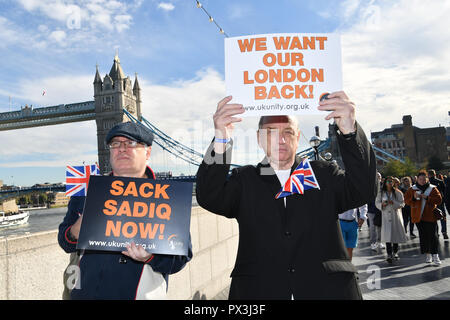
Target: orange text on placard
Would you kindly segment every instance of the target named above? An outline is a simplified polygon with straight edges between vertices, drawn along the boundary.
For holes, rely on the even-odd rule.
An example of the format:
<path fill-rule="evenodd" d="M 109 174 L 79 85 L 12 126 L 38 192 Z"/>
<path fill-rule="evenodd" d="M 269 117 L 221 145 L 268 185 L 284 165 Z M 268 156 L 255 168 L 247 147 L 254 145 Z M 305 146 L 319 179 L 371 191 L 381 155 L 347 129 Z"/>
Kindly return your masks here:
<path fill-rule="evenodd" d="M 120 216 L 124 215 L 130 217 L 138 217 L 142 218 L 144 217 L 155 218 L 155 214 L 158 219 L 166 220 L 170 220 L 172 210 L 170 205 L 166 203 L 161 203 L 157 205 L 154 203 L 148 203 L 136 201 L 130 205 L 129 201 L 123 201 L 118 207 L 118 203 L 115 199 L 110 199 L 105 201 L 104 205 L 103 214 L 110 216 Z"/>
<path fill-rule="evenodd" d="M 142 239 L 154 239 L 158 233 L 158 238 L 162 240 L 164 237 L 165 224 L 161 224 L 155 223 L 156 224 L 148 223 L 143 223 L 141 222 L 137 223 L 130 221 L 122 223 L 122 221 L 114 221 L 108 220 L 106 224 L 105 236 L 110 237 L 112 236 L 117 237 L 123 236 L 126 238 L 134 238 L 138 236 Z"/>
<path fill-rule="evenodd" d="M 116 196 L 128 196 L 148 198 L 152 197 L 156 199 L 160 198 L 167 199 L 171 198 L 167 193 L 167 189 L 171 186 L 168 184 L 159 184 L 161 183 L 154 184 L 147 182 L 141 184 L 138 189 L 134 181 L 129 182 L 126 186 L 122 180 L 114 180 L 111 184 L 110 194 Z"/>
<path fill-rule="evenodd" d="M 272 39 L 276 50 L 295 50 L 293 49 L 302 50 L 325 50 L 325 43 L 328 39 L 327 37 L 319 36 L 317 37 L 313 36 L 307 37 L 309 36 L 298 37 L 300 36 L 274 36 Z M 237 42 L 240 52 L 264 51 L 267 50 L 267 37 L 258 37 L 256 38 L 250 38 L 238 39 Z"/>

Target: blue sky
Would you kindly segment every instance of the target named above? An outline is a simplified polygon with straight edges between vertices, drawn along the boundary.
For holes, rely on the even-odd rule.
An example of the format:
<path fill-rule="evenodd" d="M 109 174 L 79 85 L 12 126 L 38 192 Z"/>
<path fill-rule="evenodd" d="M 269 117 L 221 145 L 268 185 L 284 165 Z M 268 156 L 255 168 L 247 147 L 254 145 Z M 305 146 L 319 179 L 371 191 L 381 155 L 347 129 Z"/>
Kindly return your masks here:
<path fill-rule="evenodd" d="M 212 115 L 218 102 L 225 94 L 224 75 L 224 38 L 193 0 L 137 0 L 131 1 L 107 0 L 0 0 L 0 112 L 19 109 L 26 104 L 37 107 L 93 100 L 93 82 L 96 63 L 102 76 L 109 72 L 117 49 L 125 73 L 133 79 L 136 71 L 143 91 L 144 116 L 162 130 L 201 152 L 212 137 L 207 134 L 212 125 Z M 271 33 L 304 32 L 324 33 L 335 32 L 341 34 L 344 89 L 357 106 L 357 117 L 367 134 L 401 122 L 403 114 L 412 114 L 414 126 L 422 127 L 448 125 L 448 102 L 450 83 L 450 33 L 446 17 L 450 12 L 450 4 L 446 1 L 399 0 L 395 1 L 359 0 L 334 1 L 328 0 L 262 0 L 258 1 L 204 0 L 202 4 L 230 36 Z M 64 180 L 64 165 L 96 161 L 95 121 L 1 132 L 0 177 L 6 184 L 29 185 L 40 182 L 60 182 Z M 186 166 L 155 148 L 150 164 L 157 170 L 170 170 L 195 174 L 196 168 Z M 325 115 L 300 118 L 301 129 L 306 137 L 312 136 L 314 126 L 319 124 L 322 136 L 326 135 L 328 122 L 324 120 Z M 237 163 L 256 163 L 263 156 L 259 151 L 251 152 L 238 146 L 235 154 Z M 251 133 L 256 124 L 255 119 L 246 119 L 239 127 Z M 202 130 L 201 140 L 183 135 L 185 130 Z M 308 146 L 303 138 L 301 148 Z"/>

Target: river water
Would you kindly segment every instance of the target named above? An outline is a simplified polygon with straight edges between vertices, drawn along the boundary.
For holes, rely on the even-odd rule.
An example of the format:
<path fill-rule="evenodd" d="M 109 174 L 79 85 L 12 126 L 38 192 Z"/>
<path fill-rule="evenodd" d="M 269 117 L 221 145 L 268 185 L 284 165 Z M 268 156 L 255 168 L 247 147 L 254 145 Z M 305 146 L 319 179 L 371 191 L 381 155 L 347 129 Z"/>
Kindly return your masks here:
<path fill-rule="evenodd" d="M 62 208 L 40 209 L 34 210 L 30 210 L 30 216 L 27 224 L 8 227 L 0 227 L 0 238 L 3 237 L 17 236 L 26 235 L 38 232 L 47 231 L 58 229 L 59 224 L 62 222 L 67 211 L 67 207 L 60 207 Z M 192 198 L 192 206 L 197 206 L 196 198 L 194 195 Z"/>
<path fill-rule="evenodd" d="M 53 230 L 57 229 L 59 225 L 62 221 L 67 211 L 67 207 L 60 207 L 62 208 L 41 209 L 33 210 L 29 210 L 30 216 L 27 224 L 0 228 L 0 237 L 8 236 L 25 235 L 38 232 L 45 231 Z"/>

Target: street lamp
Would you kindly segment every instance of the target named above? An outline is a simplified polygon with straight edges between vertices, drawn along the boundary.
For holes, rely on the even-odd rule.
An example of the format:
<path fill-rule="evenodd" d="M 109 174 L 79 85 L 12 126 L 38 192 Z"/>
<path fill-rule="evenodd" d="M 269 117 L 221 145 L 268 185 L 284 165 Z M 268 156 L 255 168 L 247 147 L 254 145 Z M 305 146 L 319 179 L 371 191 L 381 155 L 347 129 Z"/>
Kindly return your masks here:
<path fill-rule="evenodd" d="M 319 160 L 319 157 L 318 148 L 321 142 L 318 136 L 312 136 L 309 142 L 311 146 L 314 150 L 314 158 L 315 160 Z"/>
<path fill-rule="evenodd" d="M 324 155 L 325 160 L 329 161 L 332 160 L 332 154 L 330 152 L 326 152 Z"/>

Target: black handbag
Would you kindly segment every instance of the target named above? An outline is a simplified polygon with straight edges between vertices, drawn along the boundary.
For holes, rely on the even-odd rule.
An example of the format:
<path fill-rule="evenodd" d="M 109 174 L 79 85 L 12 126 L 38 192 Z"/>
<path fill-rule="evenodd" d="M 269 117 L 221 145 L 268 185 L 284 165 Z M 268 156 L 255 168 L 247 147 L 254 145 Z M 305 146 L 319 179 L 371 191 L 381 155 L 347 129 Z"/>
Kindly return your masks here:
<path fill-rule="evenodd" d="M 438 220 L 440 220 L 444 218 L 442 211 L 443 210 L 440 210 L 437 206 L 434 210 L 433 208 L 433 213 L 434 217 Z"/>

